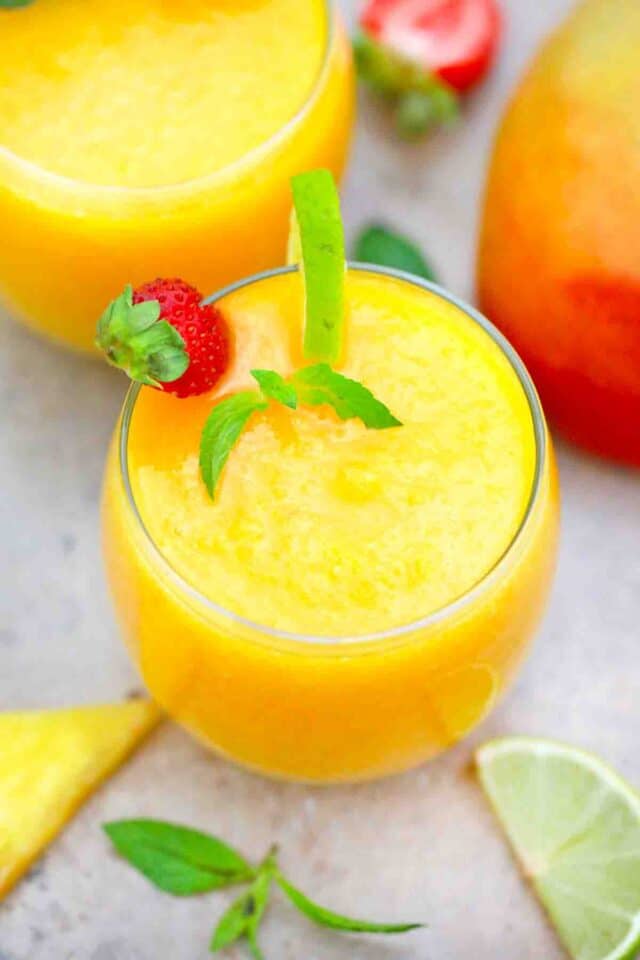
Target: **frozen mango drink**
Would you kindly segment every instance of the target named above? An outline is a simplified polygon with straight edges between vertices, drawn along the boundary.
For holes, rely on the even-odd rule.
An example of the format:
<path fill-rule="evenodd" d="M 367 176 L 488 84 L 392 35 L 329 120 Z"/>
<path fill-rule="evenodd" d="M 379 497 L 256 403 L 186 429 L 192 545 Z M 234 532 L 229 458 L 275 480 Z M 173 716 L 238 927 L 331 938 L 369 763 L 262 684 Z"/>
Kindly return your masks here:
<path fill-rule="evenodd" d="M 319 163 L 340 174 L 352 123 L 352 82 L 349 46 L 329 0 L 89 0 L 36 0 L 31 5 L 0 10 L 0 217 L 4 241 L 0 267 L 0 297 L 11 312 L 46 334 L 80 348 L 91 348 L 96 317 L 115 289 L 157 274 L 182 276 L 206 290 L 280 263 L 286 240 L 290 176 Z"/>
<path fill-rule="evenodd" d="M 107 569 L 120 624 L 149 689 L 168 712 L 208 744 L 244 765 L 274 775 L 311 781 L 351 780 L 388 774 L 417 764 L 456 741 L 488 713 L 511 680 L 541 614 L 554 566 L 557 500 L 551 445 L 535 392 L 518 357 L 487 321 L 443 291 L 411 276 L 357 264 L 345 270 L 337 201 L 330 175 L 319 170 L 293 180 L 302 266 L 280 269 L 234 284 L 204 304 L 177 281 L 157 281 L 114 300 L 100 321 L 99 340 L 108 357 L 139 381 L 129 394 L 108 462 L 104 498 L 104 536 Z"/>

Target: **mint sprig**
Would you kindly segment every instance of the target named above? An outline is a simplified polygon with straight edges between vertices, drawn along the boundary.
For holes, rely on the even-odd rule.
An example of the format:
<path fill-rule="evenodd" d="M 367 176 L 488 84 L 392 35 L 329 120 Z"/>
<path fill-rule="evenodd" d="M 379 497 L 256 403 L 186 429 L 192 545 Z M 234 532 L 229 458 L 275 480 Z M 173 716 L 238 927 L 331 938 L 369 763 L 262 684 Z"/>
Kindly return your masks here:
<path fill-rule="evenodd" d="M 270 899 L 274 885 L 278 885 L 296 909 L 320 926 L 347 933 L 400 934 L 423 927 L 421 923 L 383 923 L 353 918 L 330 910 L 316 903 L 291 883 L 279 867 L 276 848 L 272 848 L 261 862 L 253 866 L 240 854 L 219 838 L 177 824 L 148 820 L 122 820 L 106 824 L 102 827 L 121 856 L 162 891 L 178 896 L 195 895 L 233 885 L 248 884 L 247 889 L 238 897 L 221 917 L 212 935 L 210 947 L 212 954 L 244 940 L 254 960 L 264 960 L 258 941 L 259 929 Z"/>
<path fill-rule="evenodd" d="M 336 371 L 324 362 L 297 370 L 288 380 L 273 370 L 259 369 L 250 371 L 261 390 L 245 391 L 229 396 L 216 405 L 205 423 L 201 437 L 200 458 L 201 475 L 212 499 L 222 471 L 234 446 L 254 412 L 267 409 L 270 400 L 295 411 L 300 406 L 330 406 L 342 420 L 359 419 L 367 428 L 381 430 L 402 425 L 385 404 L 378 400 L 368 388 Z"/>

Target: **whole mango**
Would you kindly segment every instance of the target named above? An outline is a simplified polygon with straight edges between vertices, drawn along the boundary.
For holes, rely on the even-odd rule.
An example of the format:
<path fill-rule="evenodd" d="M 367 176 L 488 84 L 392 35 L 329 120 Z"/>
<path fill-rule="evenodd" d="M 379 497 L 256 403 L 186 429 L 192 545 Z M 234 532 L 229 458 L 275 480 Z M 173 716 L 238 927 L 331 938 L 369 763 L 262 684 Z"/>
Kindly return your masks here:
<path fill-rule="evenodd" d="M 570 439 L 604 456 L 640 466 L 640 0 L 583 0 L 560 30 L 545 43 L 514 95 L 499 130 L 488 179 L 478 261 L 478 293 L 483 311 L 505 332 L 530 368 L 550 417 Z"/>

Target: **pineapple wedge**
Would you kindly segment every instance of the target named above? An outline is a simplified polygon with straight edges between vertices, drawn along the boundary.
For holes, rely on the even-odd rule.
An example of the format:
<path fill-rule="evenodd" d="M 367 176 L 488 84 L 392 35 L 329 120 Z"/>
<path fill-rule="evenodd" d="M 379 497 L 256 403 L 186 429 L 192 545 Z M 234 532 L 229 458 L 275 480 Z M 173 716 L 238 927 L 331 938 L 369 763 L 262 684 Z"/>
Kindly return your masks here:
<path fill-rule="evenodd" d="M 161 716 L 158 708 L 150 701 L 132 701 L 119 704 L 52 710 L 0 714 L 0 898 L 6 894 L 92 791 L 118 767 L 139 742 L 156 724 Z"/>

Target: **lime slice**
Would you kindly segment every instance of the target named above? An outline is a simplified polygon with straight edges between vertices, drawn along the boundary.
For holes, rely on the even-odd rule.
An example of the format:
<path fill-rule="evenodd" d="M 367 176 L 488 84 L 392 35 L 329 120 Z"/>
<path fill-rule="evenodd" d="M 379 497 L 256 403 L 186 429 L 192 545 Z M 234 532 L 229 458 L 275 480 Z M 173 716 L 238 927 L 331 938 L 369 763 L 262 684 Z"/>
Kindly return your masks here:
<path fill-rule="evenodd" d="M 287 244 L 286 261 L 287 265 L 292 265 L 299 264 L 302 259 L 302 251 L 299 228 L 295 210 L 293 207 L 290 214 L 289 227 L 289 231 Z"/>
<path fill-rule="evenodd" d="M 493 741 L 480 749 L 476 756 L 480 780 L 527 876 L 538 894 L 570 955 L 577 960 L 632 960 L 640 948 L 640 795 L 596 757 L 555 742 L 517 737 Z"/>
<path fill-rule="evenodd" d="M 320 169 L 297 175 L 291 180 L 295 212 L 288 252 L 289 259 L 300 260 L 305 292 L 304 355 L 309 360 L 336 362 L 341 352 L 344 314 L 345 247 L 338 192 L 330 171 Z"/>

